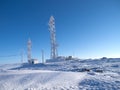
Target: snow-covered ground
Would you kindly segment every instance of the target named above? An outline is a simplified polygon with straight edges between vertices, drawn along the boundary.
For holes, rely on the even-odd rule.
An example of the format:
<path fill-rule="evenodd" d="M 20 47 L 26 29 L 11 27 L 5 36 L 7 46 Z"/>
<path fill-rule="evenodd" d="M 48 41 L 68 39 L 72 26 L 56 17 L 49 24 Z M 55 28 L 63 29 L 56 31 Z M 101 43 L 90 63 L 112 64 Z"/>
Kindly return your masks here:
<path fill-rule="evenodd" d="M 84 60 L 68 60 L 66 61 L 62 60 L 58 62 L 54 62 L 42 64 L 31 65 L 26 63 L 24 64 L 12 64 L 0 65 L 0 90 L 120 90 L 120 59 L 118 58 L 114 58 L 116 59 L 109 58 L 111 59 L 102 59 L 90 60 L 92 59 Z"/>
<path fill-rule="evenodd" d="M 0 75 L 0 90 L 34 90 L 32 89 L 39 90 L 66 90 L 71 89 L 71 90 L 75 89 L 73 90 L 77 90 L 79 89 L 78 85 L 79 81 L 80 81 L 84 78 L 86 74 L 85 73 L 81 73 L 65 72 L 54 71 L 38 70 L 10 70 L 6 71 L 2 71 Z"/>

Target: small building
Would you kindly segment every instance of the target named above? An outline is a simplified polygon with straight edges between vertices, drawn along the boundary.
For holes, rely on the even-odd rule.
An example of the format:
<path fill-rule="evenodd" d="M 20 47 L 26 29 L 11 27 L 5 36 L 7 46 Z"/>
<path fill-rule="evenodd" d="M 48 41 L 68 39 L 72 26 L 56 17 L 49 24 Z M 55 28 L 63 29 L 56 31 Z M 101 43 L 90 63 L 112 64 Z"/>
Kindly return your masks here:
<path fill-rule="evenodd" d="M 30 60 L 29 61 L 30 64 L 36 64 L 40 62 L 36 59 L 32 59 Z"/>
<path fill-rule="evenodd" d="M 67 58 L 66 56 L 66 60 L 72 60 L 74 58 L 72 56 L 68 56 Z"/>

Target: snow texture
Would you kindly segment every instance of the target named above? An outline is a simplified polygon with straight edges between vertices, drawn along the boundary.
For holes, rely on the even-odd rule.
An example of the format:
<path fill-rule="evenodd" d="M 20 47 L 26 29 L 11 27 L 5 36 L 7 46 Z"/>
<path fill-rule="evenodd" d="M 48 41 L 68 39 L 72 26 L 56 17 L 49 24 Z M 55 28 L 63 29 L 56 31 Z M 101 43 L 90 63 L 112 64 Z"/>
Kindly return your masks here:
<path fill-rule="evenodd" d="M 0 90 L 120 90 L 120 59 L 118 58 L 106 58 L 104 59 L 97 59 L 91 60 L 93 59 L 81 60 L 60 60 L 56 62 L 51 62 L 43 64 L 36 64 L 34 65 L 25 63 L 23 64 L 12 64 L 0 65 Z"/>

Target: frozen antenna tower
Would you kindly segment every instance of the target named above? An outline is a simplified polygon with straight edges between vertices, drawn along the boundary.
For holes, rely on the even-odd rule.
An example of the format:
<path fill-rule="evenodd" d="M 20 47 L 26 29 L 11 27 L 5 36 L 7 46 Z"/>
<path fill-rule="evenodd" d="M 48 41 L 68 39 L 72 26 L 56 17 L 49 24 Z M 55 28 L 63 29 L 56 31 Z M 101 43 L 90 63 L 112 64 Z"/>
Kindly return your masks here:
<path fill-rule="evenodd" d="M 57 48 L 56 37 L 55 24 L 55 20 L 53 16 L 51 16 L 49 22 L 48 26 L 49 25 L 50 36 L 51 35 L 50 37 L 51 41 L 51 59 L 55 59 L 57 56 Z"/>
<path fill-rule="evenodd" d="M 46 62 L 44 60 L 44 50 L 43 49 L 41 50 L 42 54 L 42 63 Z"/>
<path fill-rule="evenodd" d="M 28 63 L 32 62 L 31 61 L 31 49 L 32 43 L 30 39 L 29 38 L 27 46 L 28 48 L 28 57 L 27 55 L 28 59 Z"/>
<path fill-rule="evenodd" d="M 22 50 L 21 53 L 21 63 L 23 63 L 24 59 L 24 50 Z"/>

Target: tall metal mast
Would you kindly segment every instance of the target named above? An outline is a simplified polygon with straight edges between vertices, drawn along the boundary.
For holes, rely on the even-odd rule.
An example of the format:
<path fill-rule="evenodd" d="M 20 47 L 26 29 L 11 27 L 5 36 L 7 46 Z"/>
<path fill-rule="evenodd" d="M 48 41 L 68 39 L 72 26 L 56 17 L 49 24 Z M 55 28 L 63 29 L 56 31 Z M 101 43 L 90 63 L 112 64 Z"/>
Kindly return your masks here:
<path fill-rule="evenodd" d="M 51 42 L 51 59 L 55 59 L 58 55 L 57 56 L 58 52 L 57 54 L 57 49 L 56 36 L 55 24 L 55 20 L 53 16 L 51 16 L 49 22 L 48 26 L 49 25 L 50 36 Z"/>
<path fill-rule="evenodd" d="M 45 63 L 44 58 L 44 50 L 43 49 L 41 50 L 42 56 L 42 63 Z"/>
<path fill-rule="evenodd" d="M 24 51 L 22 49 L 21 54 L 21 63 L 23 63 L 24 59 Z"/>
<path fill-rule="evenodd" d="M 28 59 L 29 64 L 31 60 L 31 49 L 32 43 L 30 39 L 29 38 L 27 46 L 28 48 L 28 57 L 27 55 Z"/>

